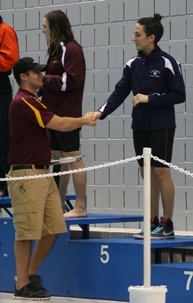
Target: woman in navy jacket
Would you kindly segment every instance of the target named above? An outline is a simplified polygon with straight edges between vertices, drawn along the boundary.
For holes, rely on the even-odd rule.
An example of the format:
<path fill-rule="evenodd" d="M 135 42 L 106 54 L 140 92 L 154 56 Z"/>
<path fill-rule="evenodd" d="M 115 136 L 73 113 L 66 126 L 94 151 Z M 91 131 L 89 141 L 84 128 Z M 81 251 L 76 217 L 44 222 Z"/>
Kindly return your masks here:
<path fill-rule="evenodd" d="M 140 18 L 136 24 L 132 38 L 138 52 L 137 56 L 129 60 L 124 68 L 122 78 L 116 85 L 114 91 L 107 100 L 94 115 L 93 119 L 103 119 L 121 105 L 132 90 L 134 96 L 132 100 L 133 105 L 132 116 L 132 123 L 134 146 L 136 155 L 142 155 L 144 147 L 151 147 L 153 155 L 168 162 L 171 162 L 174 137 L 176 124 L 175 123 L 175 114 L 174 105 L 185 102 L 185 87 L 179 63 L 173 57 L 161 50 L 157 44 L 161 38 L 164 30 L 161 21 L 162 17 L 158 14 L 154 14 L 154 17 Z M 174 231 L 172 219 L 174 204 L 174 186 L 169 167 L 157 161 L 151 160 L 151 238 L 174 238 Z M 163 211 L 163 216 L 159 219 L 159 198 L 161 192 Z M 143 177 L 143 159 L 139 159 L 139 163 L 142 177 Z M 135 238 L 143 238 L 144 233 L 142 229 L 139 234 L 134 235 Z"/>

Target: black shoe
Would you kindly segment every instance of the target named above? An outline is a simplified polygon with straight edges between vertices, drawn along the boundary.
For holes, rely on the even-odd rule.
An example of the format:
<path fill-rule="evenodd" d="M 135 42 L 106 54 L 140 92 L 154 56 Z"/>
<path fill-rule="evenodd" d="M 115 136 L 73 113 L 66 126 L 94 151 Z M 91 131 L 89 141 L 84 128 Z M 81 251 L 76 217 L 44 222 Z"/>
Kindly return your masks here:
<path fill-rule="evenodd" d="M 34 285 L 35 287 L 39 288 L 39 289 L 44 291 L 47 292 L 47 291 L 42 285 L 42 280 L 40 276 L 35 274 L 34 275 L 30 275 L 29 278 L 30 283 Z"/>
<path fill-rule="evenodd" d="M 151 239 L 168 239 L 175 238 L 174 230 L 173 225 L 172 219 L 168 218 L 167 219 L 163 217 L 162 217 L 161 216 L 159 226 L 156 227 L 151 233 Z"/>
<path fill-rule="evenodd" d="M 159 225 L 159 221 L 157 217 L 158 216 L 153 216 L 155 217 L 151 217 L 151 232 Z M 143 229 L 138 233 L 133 235 L 134 238 L 139 239 L 143 239 L 144 237 L 144 229 Z"/>
<path fill-rule="evenodd" d="M 21 288 L 22 289 L 17 290 L 16 287 L 15 287 L 13 299 L 21 300 L 25 300 L 42 301 L 48 300 L 50 299 L 50 295 L 47 291 L 43 291 L 43 290 L 37 287 L 30 283 L 28 283 L 28 284 Z"/>

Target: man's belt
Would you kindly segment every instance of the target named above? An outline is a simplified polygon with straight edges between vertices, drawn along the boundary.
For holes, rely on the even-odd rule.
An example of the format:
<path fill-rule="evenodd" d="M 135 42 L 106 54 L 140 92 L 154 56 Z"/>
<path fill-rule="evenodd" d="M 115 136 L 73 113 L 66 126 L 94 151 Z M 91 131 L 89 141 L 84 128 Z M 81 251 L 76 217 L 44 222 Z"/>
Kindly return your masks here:
<path fill-rule="evenodd" d="M 26 164 L 22 164 L 20 165 L 13 165 L 11 166 L 12 170 L 16 170 L 29 169 L 33 169 L 33 167 L 37 169 L 49 169 L 49 165 L 41 165 L 33 164 L 35 165 Z"/>

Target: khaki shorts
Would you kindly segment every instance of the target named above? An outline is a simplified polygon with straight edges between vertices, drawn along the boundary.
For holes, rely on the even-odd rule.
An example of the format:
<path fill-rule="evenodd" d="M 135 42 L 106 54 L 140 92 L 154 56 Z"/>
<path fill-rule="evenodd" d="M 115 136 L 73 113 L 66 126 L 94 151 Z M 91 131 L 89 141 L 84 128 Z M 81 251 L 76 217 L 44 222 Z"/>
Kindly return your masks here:
<path fill-rule="evenodd" d="M 57 234 L 64 233 L 67 231 L 65 222 L 63 216 L 61 201 L 55 181 L 53 177 L 45 177 L 42 178 L 27 180 L 8 181 L 8 191 L 12 201 L 13 214 L 14 216 L 13 222 L 16 233 L 15 238 L 17 241 L 22 240 L 36 240 L 41 238 L 50 234 Z M 10 169 L 8 176 L 13 177 L 31 176 L 32 175 L 45 174 L 50 172 L 49 170 L 41 169 L 35 169 L 34 167 L 31 169 L 14 170 Z"/>

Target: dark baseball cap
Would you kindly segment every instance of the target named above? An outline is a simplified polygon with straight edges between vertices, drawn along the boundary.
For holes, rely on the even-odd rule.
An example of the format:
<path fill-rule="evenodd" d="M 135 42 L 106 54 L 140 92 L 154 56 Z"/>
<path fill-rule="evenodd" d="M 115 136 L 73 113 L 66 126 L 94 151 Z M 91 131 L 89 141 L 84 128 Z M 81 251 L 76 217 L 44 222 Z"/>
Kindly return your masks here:
<path fill-rule="evenodd" d="M 13 72 L 15 79 L 17 76 L 18 78 L 21 73 L 25 73 L 27 71 L 45 71 L 46 67 L 46 65 L 42 64 L 40 64 L 32 58 L 30 57 L 24 57 L 22 58 L 16 62 L 13 68 Z"/>

